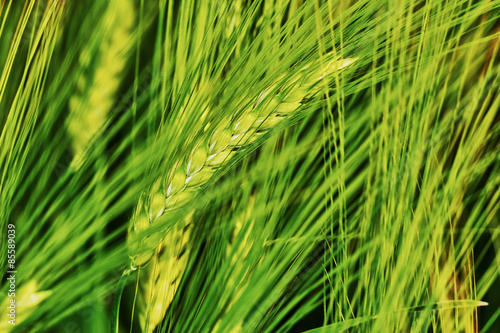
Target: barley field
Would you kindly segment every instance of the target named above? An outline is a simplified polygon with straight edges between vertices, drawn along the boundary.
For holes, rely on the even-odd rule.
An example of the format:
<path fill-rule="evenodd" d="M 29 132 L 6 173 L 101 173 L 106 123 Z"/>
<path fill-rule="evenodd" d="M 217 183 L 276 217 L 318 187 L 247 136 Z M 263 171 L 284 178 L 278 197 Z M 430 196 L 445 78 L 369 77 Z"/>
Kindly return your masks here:
<path fill-rule="evenodd" d="M 203 333 L 452 332 L 500 332 L 500 0 L 92 0 L 0 0 L 0 305 L 0 332 L 96 333 L 155 332 Z"/>

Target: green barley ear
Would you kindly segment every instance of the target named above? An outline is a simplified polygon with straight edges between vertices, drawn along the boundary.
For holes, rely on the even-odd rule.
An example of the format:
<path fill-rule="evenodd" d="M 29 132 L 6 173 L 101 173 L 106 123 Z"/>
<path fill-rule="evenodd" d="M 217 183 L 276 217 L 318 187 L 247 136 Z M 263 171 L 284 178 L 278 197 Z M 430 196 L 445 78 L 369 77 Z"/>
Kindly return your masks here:
<path fill-rule="evenodd" d="M 239 299 L 246 288 L 249 282 L 248 278 L 251 273 L 249 269 L 253 265 L 238 265 L 238 262 L 244 262 L 249 260 L 249 254 L 252 248 L 256 245 L 254 237 L 262 234 L 262 230 L 261 226 L 256 225 L 256 221 L 254 212 L 255 202 L 255 196 L 251 195 L 247 203 L 246 209 L 238 215 L 230 240 L 227 245 L 226 250 L 226 258 L 229 262 L 231 268 L 229 277 L 225 283 L 224 290 L 230 291 L 229 295 L 223 295 L 220 305 L 223 316 L 226 316 L 233 306 L 235 302 Z M 241 332 L 243 328 L 243 318 L 230 329 L 230 332 Z M 214 327 L 213 332 L 222 332 L 220 327 L 222 320 L 221 318 Z M 240 277 L 239 281 L 235 277 Z M 242 269 L 246 270 L 243 273 Z"/>
<path fill-rule="evenodd" d="M 139 283 L 140 291 L 138 298 L 138 307 L 140 324 L 144 332 L 153 332 L 155 328 L 159 325 L 165 316 L 166 312 L 173 300 L 179 286 L 182 277 L 187 266 L 190 250 L 188 243 L 190 239 L 191 226 L 189 225 L 179 230 L 176 225 L 169 231 L 153 257 L 150 264 L 141 270 Z M 192 216 L 185 217 L 190 220 Z"/>
<path fill-rule="evenodd" d="M 26 285 L 21 285 L 16 293 L 15 301 L 16 307 L 16 311 L 15 326 L 9 323 L 6 315 L 0 323 L 0 332 L 10 332 L 18 325 L 24 321 L 39 307 L 40 303 L 50 295 L 52 291 L 41 291 L 36 281 L 31 279 Z M 6 310 L 10 303 L 10 298 L 5 298 L 1 305 L 2 309 Z"/>
<path fill-rule="evenodd" d="M 175 170 L 171 170 L 165 183 L 158 182 L 139 205 L 137 210 L 144 213 L 135 216 L 130 222 L 128 235 L 129 251 L 133 266 L 137 267 L 145 265 L 154 254 L 164 235 L 153 235 L 143 239 L 139 233 L 145 230 L 161 216 L 184 205 L 195 197 L 198 190 L 207 184 L 216 171 L 224 167 L 227 162 L 241 147 L 250 145 L 264 134 L 276 127 L 287 117 L 297 112 L 306 99 L 315 95 L 321 90 L 317 83 L 326 75 L 330 75 L 353 63 L 355 59 L 333 60 L 323 67 L 311 69 L 307 66 L 299 71 L 279 87 L 285 94 L 270 95 L 278 86 L 277 82 L 257 96 L 254 105 L 234 114 L 233 119 L 228 119 L 209 128 L 206 132 L 207 136 L 201 139 L 194 145 L 194 149 L 182 160 L 176 163 Z"/>
<path fill-rule="evenodd" d="M 121 81 L 132 39 L 132 30 L 135 19 L 133 0 L 111 0 L 104 14 L 103 22 L 107 25 L 104 29 L 103 38 L 96 56 L 96 68 L 91 79 L 81 78 L 77 84 L 77 93 L 71 97 L 69 104 L 70 114 L 68 121 L 68 131 L 71 137 L 71 144 L 74 156 L 71 166 L 77 170 L 83 161 L 85 152 L 92 140 L 102 127 L 115 101 L 115 95 Z M 81 67 L 88 68 L 93 58 L 89 49 L 83 49 L 79 60 Z"/>

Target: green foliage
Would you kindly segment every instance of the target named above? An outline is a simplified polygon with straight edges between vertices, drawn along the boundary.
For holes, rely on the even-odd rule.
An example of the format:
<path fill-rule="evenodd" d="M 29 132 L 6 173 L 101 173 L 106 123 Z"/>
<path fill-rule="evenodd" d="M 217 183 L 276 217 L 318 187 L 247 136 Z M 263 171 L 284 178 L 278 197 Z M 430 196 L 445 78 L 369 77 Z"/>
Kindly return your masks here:
<path fill-rule="evenodd" d="M 500 205 L 500 56 L 500 2 L 494 0 L 418 1 L 260 0 L 254 1 L 8 0 L 0 2 L 0 183 L 1 273 L 2 332 L 107 332 L 117 319 L 120 332 L 456 332 L 497 332 L 500 326 L 500 240 L 498 212 Z M 17 326 L 7 325 L 8 225 L 15 225 Z M 172 205 L 168 186 L 180 180 L 184 198 Z M 118 315 L 111 302 L 125 282 Z M 128 279 L 119 279 L 127 269 L 133 269 Z M 93 128 L 80 134 L 79 125 Z"/>

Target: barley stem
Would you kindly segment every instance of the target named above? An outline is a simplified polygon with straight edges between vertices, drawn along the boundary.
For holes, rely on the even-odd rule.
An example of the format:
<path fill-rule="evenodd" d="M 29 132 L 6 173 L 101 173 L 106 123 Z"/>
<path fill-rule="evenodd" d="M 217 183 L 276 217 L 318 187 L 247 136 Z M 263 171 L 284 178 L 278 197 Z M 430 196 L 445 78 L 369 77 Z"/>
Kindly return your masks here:
<path fill-rule="evenodd" d="M 112 316 L 111 327 L 111 332 L 119 333 L 119 313 L 121 300 L 124 289 L 132 272 L 132 269 L 126 269 L 122 274 L 116 287 L 116 290 L 114 295 Z"/>

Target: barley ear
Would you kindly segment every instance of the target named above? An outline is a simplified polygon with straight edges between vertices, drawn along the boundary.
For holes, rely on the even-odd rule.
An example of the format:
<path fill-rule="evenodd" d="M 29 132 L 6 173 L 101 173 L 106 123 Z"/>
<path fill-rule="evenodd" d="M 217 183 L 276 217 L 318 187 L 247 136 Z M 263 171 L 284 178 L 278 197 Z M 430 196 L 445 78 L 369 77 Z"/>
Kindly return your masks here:
<path fill-rule="evenodd" d="M 115 95 L 119 86 L 127 60 L 132 38 L 131 32 L 134 22 L 134 5 L 132 0 L 111 0 L 104 14 L 103 22 L 109 24 L 104 30 L 104 36 L 95 58 L 90 53 L 90 49 L 83 49 L 79 61 L 82 67 L 89 67 L 89 63 L 93 60 L 97 61 L 96 69 L 91 78 L 81 78 L 77 84 L 77 91 L 71 98 L 69 102 L 70 113 L 67 125 L 74 157 L 71 163 L 72 168 L 79 169 L 85 157 L 85 151 L 102 128 L 109 113 L 115 102 Z"/>
<path fill-rule="evenodd" d="M 144 332 L 153 332 L 161 322 L 165 316 L 168 309 L 174 298 L 187 265 L 190 251 L 189 242 L 191 231 L 191 225 L 181 228 L 175 227 L 167 233 L 148 266 L 141 268 L 139 286 L 140 284 L 140 292 L 138 298 L 138 307 L 140 324 Z M 191 216 L 185 217 L 190 220 Z"/>
<path fill-rule="evenodd" d="M 24 321 L 39 307 L 40 303 L 50 295 L 52 291 L 40 291 L 38 284 L 35 280 L 30 280 L 27 284 L 21 285 L 16 292 L 16 304 L 15 302 L 16 310 L 15 325 L 19 325 Z M 8 322 L 8 319 L 2 318 L 0 325 L 0 332 L 11 332 L 16 327 Z M 10 298 L 5 298 L 1 305 L 2 309 L 6 309 L 10 304 Z"/>
<path fill-rule="evenodd" d="M 261 136 L 280 124 L 282 120 L 297 112 L 306 99 L 318 93 L 321 89 L 315 84 L 324 77 L 351 64 L 355 60 L 348 59 L 329 62 L 326 67 L 311 71 L 306 67 L 297 73 L 280 87 L 287 93 L 284 97 L 280 95 L 270 96 L 277 84 L 263 91 L 256 99 L 254 106 L 235 113 L 232 119 L 228 119 L 214 126 L 208 132 L 208 137 L 202 138 L 194 145 L 194 149 L 183 160 L 176 163 L 175 170 L 171 171 L 165 183 L 151 191 L 146 197 L 143 210 L 148 213 L 131 220 L 129 226 L 129 244 L 135 244 L 129 251 L 132 261 L 132 265 L 138 267 L 147 263 L 160 243 L 163 235 L 158 235 L 141 240 L 135 231 L 147 229 L 150 223 L 172 210 L 180 208 L 195 197 L 199 189 L 208 183 L 217 170 L 221 169 L 240 147 L 250 145 Z"/>
<path fill-rule="evenodd" d="M 231 309 L 236 301 L 241 297 L 249 282 L 248 278 L 251 273 L 249 269 L 250 265 L 238 265 L 238 262 L 243 262 L 248 259 L 248 255 L 255 244 L 255 237 L 261 234 L 261 231 L 256 224 L 254 212 L 255 202 L 255 196 L 251 195 L 248 201 L 246 209 L 238 215 L 230 240 L 228 240 L 226 248 L 226 260 L 229 260 L 230 267 L 227 271 L 229 272 L 229 276 L 225 283 L 223 290 L 224 293 L 221 298 L 219 306 L 222 314 L 222 318 L 218 320 L 212 332 L 222 332 L 221 325 L 228 313 Z M 241 319 L 228 331 L 233 332 L 241 332 L 243 325 L 243 319 Z M 225 291 L 232 292 L 226 296 Z M 244 273 L 241 268 L 245 269 Z M 239 276 L 239 280 L 235 279 Z"/>

